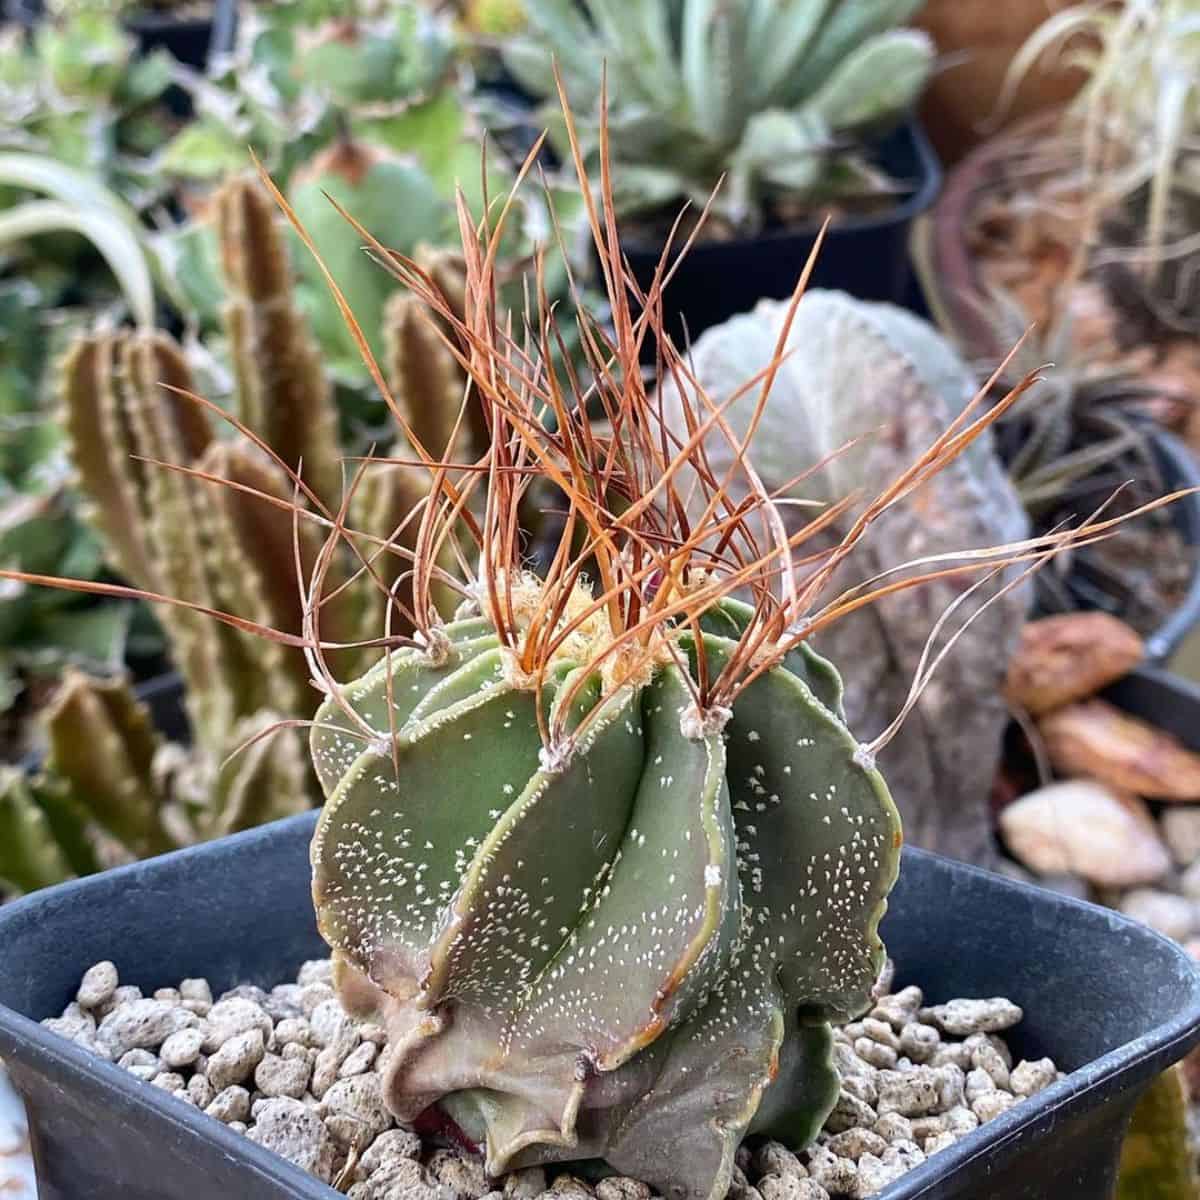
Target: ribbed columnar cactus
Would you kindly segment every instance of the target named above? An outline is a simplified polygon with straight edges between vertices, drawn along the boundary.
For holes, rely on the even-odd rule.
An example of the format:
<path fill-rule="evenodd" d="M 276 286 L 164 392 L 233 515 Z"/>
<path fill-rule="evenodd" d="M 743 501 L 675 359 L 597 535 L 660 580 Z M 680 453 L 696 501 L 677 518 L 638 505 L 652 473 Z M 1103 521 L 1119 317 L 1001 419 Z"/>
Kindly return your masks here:
<path fill-rule="evenodd" d="M 0 773 L 0 885 L 8 891 L 31 891 L 120 862 L 164 852 L 304 810 L 310 802 L 309 767 L 298 732 L 287 728 L 266 736 L 280 721 L 278 714 L 266 708 L 236 721 L 221 744 L 201 743 L 187 750 L 167 742 L 154 728 L 148 708 L 136 699 L 125 678 L 102 680 L 69 670 L 45 715 L 48 748 L 45 769 L 32 777 L 17 771 Z"/>
<path fill-rule="evenodd" d="M 340 443 L 330 383 L 305 318 L 297 306 L 286 246 L 277 225 L 279 214 L 276 204 L 255 179 L 235 176 L 218 191 L 213 202 L 222 268 L 229 294 L 223 314 L 234 369 L 239 416 L 294 470 L 302 463 L 304 478 L 325 503 L 336 507 L 341 495 Z"/>
<path fill-rule="evenodd" d="M 247 444 L 217 442 L 204 409 L 169 388 L 191 389 L 191 376 L 175 343 L 162 334 L 121 333 L 83 338 L 69 353 L 63 365 L 62 394 L 71 455 L 94 522 L 104 537 L 115 567 L 134 585 L 151 592 L 179 597 L 206 608 L 234 611 L 257 623 L 299 634 L 302 624 L 302 603 L 295 580 L 291 486 L 284 471 Z M 313 708 L 307 668 L 300 652 L 215 623 L 202 612 L 176 606 L 162 612 L 175 663 L 184 676 L 195 736 L 203 745 L 221 744 L 236 721 L 266 706 L 301 715 Z M 220 487 L 144 460 L 195 468 L 277 499 L 283 509 L 236 487 Z M 322 540 L 311 526 L 302 525 L 298 534 L 310 564 Z"/>
<path fill-rule="evenodd" d="M 589 664 L 613 633 L 600 613 L 569 637 L 536 686 L 520 678 L 489 619 L 464 619 L 446 626 L 436 651 L 408 650 L 325 702 L 313 734 L 313 755 L 328 801 L 312 851 L 320 926 L 345 967 L 381 988 L 394 1045 L 386 1076 L 388 1104 L 407 1121 L 439 1101 L 467 1132 L 486 1142 L 489 1171 L 560 1156 L 595 1157 L 683 1196 L 723 1196 L 739 1139 L 753 1127 L 801 1144 L 815 1134 L 836 1097 L 826 1021 L 864 1009 L 883 957 L 876 931 L 898 864 L 900 825 L 884 784 L 840 719 L 840 681 L 830 665 L 801 646 L 749 685 L 729 709 L 695 707 L 699 678 L 715 678 L 746 641 L 752 610 L 726 600 L 703 613 L 699 628 L 664 637 L 624 682 Z M 538 714 L 569 736 L 587 718 L 571 753 L 560 759 L 542 743 Z M 343 704 L 387 738 L 365 746 L 346 726 Z M 541 585 L 530 579 L 518 585 L 518 611 L 535 612 Z M 567 611 L 585 609 L 591 597 L 580 585 Z"/>

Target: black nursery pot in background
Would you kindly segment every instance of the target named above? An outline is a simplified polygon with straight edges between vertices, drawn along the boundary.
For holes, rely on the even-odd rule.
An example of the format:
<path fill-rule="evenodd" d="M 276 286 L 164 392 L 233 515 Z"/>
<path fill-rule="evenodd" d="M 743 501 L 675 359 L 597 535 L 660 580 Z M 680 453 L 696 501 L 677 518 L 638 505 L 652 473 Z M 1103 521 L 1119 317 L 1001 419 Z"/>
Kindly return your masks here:
<path fill-rule="evenodd" d="M 1165 622 L 1146 639 L 1146 655 L 1151 661 L 1160 662 L 1168 660 L 1184 639 L 1200 622 L 1200 491 L 1184 497 L 1173 504 L 1170 511 L 1174 523 L 1184 542 L 1197 554 L 1187 591 L 1180 604 Z M 1200 468 L 1191 449 L 1174 436 L 1162 430 L 1155 430 L 1152 435 L 1152 444 L 1166 487 L 1171 490 L 1200 489 Z"/>
<path fill-rule="evenodd" d="M 301 961 L 326 953 L 313 919 L 307 850 L 315 818 L 311 813 L 235 837 L 50 889 L 0 909 L 0 1052 L 26 1101 L 42 1200 L 336 1200 L 336 1192 L 194 1108 L 40 1027 L 37 1019 L 58 1013 L 73 998 L 83 969 L 102 958 L 117 962 L 123 981 L 149 989 L 190 976 L 206 976 L 217 991 L 245 981 L 268 987 L 292 977 Z M 904 983 L 918 982 L 932 1002 L 960 996 L 1009 995 L 1026 1009 L 1025 1021 L 1008 1037 L 1016 1054 L 1029 1059 L 1049 1054 L 1071 1075 L 942 1151 L 882 1193 L 879 1200 L 1102 1200 L 1111 1195 L 1120 1141 L 1136 1099 L 1155 1076 L 1200 1041 L 1200 976 L 1180 947 L 1113 913 L 908 849 L 883 931 Z"/>
<path fill-rule="evenodd" d="M 907 196 L 884 214 L 842 218 L 830 225 L 809 286 L 842 290 L 858 298 L 904 304 L 910 297 L 909 233 L 913 220 L 933 204 L 941 185 L 941 166 L 919 122 L 910 119 L 881 143 L 875 160 L 891 177 L 910 187 Z M 663 295 L 664 320 L 667 331 L 680 346 L 686 333 L 693 341 L 704 330 L 751 308 L 762 298 L 784 299 L 793 293 L 819 233 L 819 223 L 767 231 L 755 237 L 698 242 L 684 256 Z M 646 291 L 652 282 L 663 247 L 641 243 L 633 236 L 622 239 L 622 247 L 640 287 Z"/>

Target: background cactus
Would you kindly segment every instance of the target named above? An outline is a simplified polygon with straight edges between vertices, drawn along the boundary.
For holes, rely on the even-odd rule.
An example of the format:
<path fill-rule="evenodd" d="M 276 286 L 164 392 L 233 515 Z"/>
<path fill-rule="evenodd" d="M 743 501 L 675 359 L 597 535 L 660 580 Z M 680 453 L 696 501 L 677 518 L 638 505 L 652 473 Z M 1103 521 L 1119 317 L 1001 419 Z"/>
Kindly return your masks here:
<path fill-rule="evenodd" d="M 4 803 L 16 845 L 44 846 L 28 872 L 11 871 L 10 887 L 38 886 L 118 859 L 154 853 L 296 811 L 320 795 L 293 729 L 258 739 L 278 721 L 310 718 L 320 698 L 303 651 L 224 624 L 193 608 L 170 606 L 161 612 L 174 661 L 183 676 L 193 744 L 189 751 L 162 743 L 126 682 L 69 674 L 45 721 L 49 746 L 45 772 L 35 781 L 8 780 Z M 81 489 L 112 564 L 130 584 L 298 638 L 305 634 L 305 601 L 296 572 L 296 549 L 304 579 L 314 570 L 327 535 L 320 523 L 292 515 L 297 488 L 285 469 L 247 438 L 223 436 L 203 405 L 179 393 L 196 391 L 182 348 L 162 333 L 124 331 L 81 337 L 62 365 L 63 422 Z M 342 495 L 342 454 L 330 384 L 298 304 L 274 202 L 257 182 L 238 177 L 214 197 L 215 224 L 228 291 L 223 313 L 236 386 L 232 407 L 245 427 L 304 479 L 316 498 L 302 506 L 310 516 L 337 511 Z M 402 436 L 366 473 L 349 505 L 357 557 L 339 545 L 327 568 L 319 631 L 326 642 L 367 642 L 384 630 L 412 632 L 412 564 L 431 475 Z M 390 305 L 381 332 L 397 406 L 431 454 L 472 464 L 483 454 L 481 414 L 432 317 L 410 296 Z M 426 252 L 422 261 L 461 310 L 464 267 L 451 255 Z M 379 655 L 375 648 L 329 652 L 328 663 L 341 674 L 356 674 Z M 429 602 L 449 615 L 460 601 L 456 591 L 434 579 Z M 91 859 L 64 853 L 63 836 L 93 848 Z M 449 539 L 437 558 L 444 572 L 456 569 Z M 387 616 L 392 595 L 402 604 Z"/>
<path fill-rule="evenodd" d="M 153 855 L 301 811 L 310 804 L 309 768 L 299 734 L 289 728 L 263 736 L 281 721 L 277 714 L 265 709 L 236 721 L 221 745 L 203 744 L 188 750 L 165 741 L 154 728 L 150 714 L 123 678 L 102 680 L 70 669 L 44 719 L 49 745 L 45 768 L 34 777 L 14 769 L 0 776 L 0 881 L 10 891 L 30 891 L 132 859 Z"/>
<path fill-rule="evenodd" d="M 949 427 L 976 390 L 976 379 L 944 339 L 925 323 L 892 306 L 855 301 L 839 293 L 812 291 L 802 299 L 787 337 L 788 356 L 780 367 L 756 434 L 756 468 L 767 489 L 786 487 L 788 499 L 824 503 L 875 487 L 912 459 L 915 447 L 928 443 Z M 880 758 L 902 813 L 909 840 L 969 861 L 988 861 L 995 853 L 986 800 L 999 759 L 1008 713 L 1000 689 L 1029 604 L 1023 588 L 1000 598 L 966 630 Z M 1028 533 L 1023 507 L 985 435 L 880 519 L 874 531 L 838 572 L 841 586 L 851 586 L 919 558 L 1016 541 Z M 873 738 L 890 725 L 904 706 L 936 618 L 966 587 L 961 578 L 953 577 L 885 597 L 822 631 L 815 641 L 844 670 L 847 720 L 862 737 Z M 694 345 L 693 371 L 708 394 L 723 400 L 774 359 L 788 305 L 764 301 L 753 311 L 706 332 Z M 732 405 L 726 416 L 739 437 L 748 430 L 757 397 L 752 393 Z M 710 464 L 720 477 L 733 458 L 727 441 L 715 434 L 709 438 Z M 677 388 L 663 389 L 668 421 L 679 435 L 687 431 Z M 789 529 L 810 520 L 809 510 L 791 505 L 782 510 Z M 852 514 L 830 526 L 833 540 L 852 525 Z"/>
<path fill-rule="evenodd" d="M 548 0 L 529 6 L 527 30 L 505 41 L 501 53 L 510 71 L 534 95 L 556 97 L 552 63 L 558 62 L 585 152 L 598 152 L 601 85 L 607 67 L 610 147 L 617 205 L 624 213 L 673 213 L 685 197 L 703 205 L 723 174 L 726 178 L 713 212 L 735 227 L 749 231 L 761 227 L 772 204 L 817 205 L 883 192 L 893 186 L 861 151 L 863 141 L 895 124 L 915 100 L 933 68 L 934 48 L 924 33 L 896 28 L 920 7 L 920 0 L 888 0 L 866 4 L 849 0 L 829 0 L 814 4 L 782 4 L 764 0 L 636 0 L 618 5 L 599 0 Z M 561 130 L 562 119 L 555 103 L 544 118 Z"/>

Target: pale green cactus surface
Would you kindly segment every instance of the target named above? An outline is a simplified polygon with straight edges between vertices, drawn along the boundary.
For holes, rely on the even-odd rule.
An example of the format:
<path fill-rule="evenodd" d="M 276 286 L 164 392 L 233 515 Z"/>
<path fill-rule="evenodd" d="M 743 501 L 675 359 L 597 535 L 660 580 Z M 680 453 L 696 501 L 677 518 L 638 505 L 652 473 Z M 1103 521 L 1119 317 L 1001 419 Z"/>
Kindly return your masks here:
<path fill-rule="evenodd" d="M 313 846 L 314 890 L 321 929 L 336 951 L 344 994 L 388 1021 L 393 1048 L 386 1071 L 386 1100 L 401 1119 L 412 1120 L 436 1103 L 485 1148 L 489 1170 L 567 1159 L 596 1158 L 680 1197 L 724 1196 L 736 1148 L 747 1131 L 764 1131 L 798 1146 L 813 1138 L 837 1096 L 828 1022 L 862 1012 L 883 960 L 877 929 L 899 863 L 900 823 L 883 781 L 842 721 L 839 678 L 828 663 L 802 645 L 743 689 L 730 711 L 699 715 L 692 701 L 696 673 L 717 673 L 751 620 L 750 609 L 726 598 L 703 615 L 700 632 L 681 631 L 653 668 L 614 688 L 568 652 L 553 662 L 538 691 L 513 675 L 490 621 L 476 616 L 450 623 L 436 646 L 401 651 L 324 702 L 312 735 L 313 759 L 328 799 Z M 584 730 L 568 757 L 545 749 L 538 712 Z"/>

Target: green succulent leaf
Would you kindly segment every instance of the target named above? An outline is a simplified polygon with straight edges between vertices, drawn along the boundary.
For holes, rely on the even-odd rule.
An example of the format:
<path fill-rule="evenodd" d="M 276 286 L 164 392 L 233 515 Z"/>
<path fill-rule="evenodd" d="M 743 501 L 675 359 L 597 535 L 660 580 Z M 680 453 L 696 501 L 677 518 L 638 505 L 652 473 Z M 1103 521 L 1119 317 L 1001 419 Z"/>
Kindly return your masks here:
<path fill-rule="evenodd" d="M 933 71 L 935 48 L 928 36 L 917 31 L 893 30 L 865 42 L 844 58 L 806 104 L 806 109 L 819 113 L 833 130 L 847 130 L 877 124 L 911 108 Z"/>

